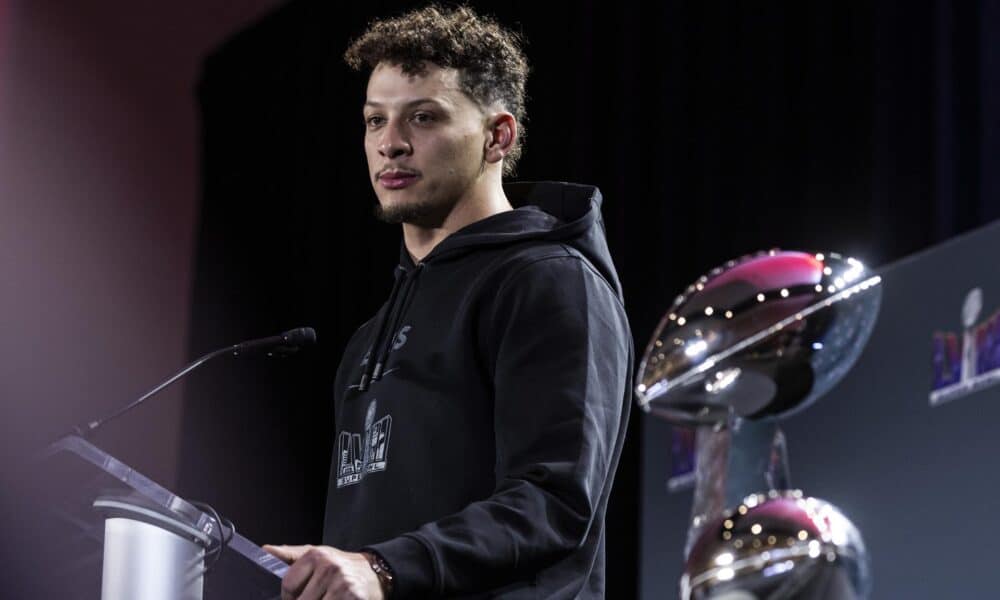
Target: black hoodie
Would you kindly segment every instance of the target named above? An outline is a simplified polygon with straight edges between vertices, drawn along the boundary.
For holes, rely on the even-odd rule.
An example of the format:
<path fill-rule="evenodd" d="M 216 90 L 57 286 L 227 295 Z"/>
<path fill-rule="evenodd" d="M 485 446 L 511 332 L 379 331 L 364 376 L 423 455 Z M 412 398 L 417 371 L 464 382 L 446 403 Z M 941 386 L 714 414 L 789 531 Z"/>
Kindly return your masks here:
<path fill-rule="evenodd" d="M 323 543 L 347 550 L 366 549 L 380 554 L 395 573 L 395 598 L 478 594 L 516 598 L 604 597 L 604 519 L 613 476 L 621 450 L 630 404 L 633 349 L 618 282 L 604 236 L 599 191 L 594 187 L 556 183 L 505 185 L 506 196 L 516 208 L 468 225 L 443 240 L 417 265 L 403 248 L 391 296 L 375 317 L 356 332 L 346 349 L 335 381 L 335 422 L 338 432 L 331 470 Z"/>

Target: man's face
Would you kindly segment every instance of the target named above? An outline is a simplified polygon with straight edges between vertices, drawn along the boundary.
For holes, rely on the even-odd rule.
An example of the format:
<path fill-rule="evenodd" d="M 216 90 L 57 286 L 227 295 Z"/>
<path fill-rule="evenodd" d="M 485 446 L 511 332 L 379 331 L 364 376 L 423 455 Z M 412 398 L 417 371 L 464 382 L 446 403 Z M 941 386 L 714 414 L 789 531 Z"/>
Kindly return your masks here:
<path fill-rule="evenodd" d="M 404 74 L 398 66 L 381 63 L 374 70 L 368 83 L 364 115 L 366 129 L 365 149 L 370 175 L 379 203 L 378 216 L 385 221 L 397 223 L 404 222 L 429 227 L 439 226 L 452 209 L 478 181 L 482 171 L 487 130 L 485 113 L 458 87 L 458 71 L 427 64 L 424 74 L 412 76 Z"/>

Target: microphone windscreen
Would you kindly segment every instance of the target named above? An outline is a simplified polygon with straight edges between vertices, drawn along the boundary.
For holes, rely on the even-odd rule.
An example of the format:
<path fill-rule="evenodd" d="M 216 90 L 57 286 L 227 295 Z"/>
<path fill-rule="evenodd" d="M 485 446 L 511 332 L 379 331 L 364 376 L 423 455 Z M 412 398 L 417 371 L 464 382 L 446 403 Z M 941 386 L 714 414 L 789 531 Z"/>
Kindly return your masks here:
<path fill-rule="evenodd" d="M 316 334 L 314 329 L 310 327 L 301 327 L 284 332 L 281 336 L 286 344 L 297 347 L 309 346 L 316 343 Z"/>

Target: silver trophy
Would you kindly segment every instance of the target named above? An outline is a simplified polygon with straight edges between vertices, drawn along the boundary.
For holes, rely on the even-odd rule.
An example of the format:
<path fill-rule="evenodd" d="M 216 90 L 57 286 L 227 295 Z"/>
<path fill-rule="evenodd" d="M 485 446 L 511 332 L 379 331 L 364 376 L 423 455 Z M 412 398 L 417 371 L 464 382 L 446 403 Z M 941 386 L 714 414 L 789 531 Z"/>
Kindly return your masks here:
<path fill-rule="evenodd" d="M 881 297 L 880 277 L 871 275 L 859 261 L 837 255 L 772 250 L 730 261 L 694 282 L 676 300 L 656 330 L 640 364 L 636 393 L 641 408 L 678 426 L 695 427 L 695 487 L 691 521 L 685 549 L 686 563 L 680 586 L 683 599 L 859 599 L 867 597 L 871 581 L 869 562 L 860 533 L 835 506 L 791 489 L 785 441 L 777 422 L 811 405 L 845 375 L 860 354 L 875 324 Z"/>

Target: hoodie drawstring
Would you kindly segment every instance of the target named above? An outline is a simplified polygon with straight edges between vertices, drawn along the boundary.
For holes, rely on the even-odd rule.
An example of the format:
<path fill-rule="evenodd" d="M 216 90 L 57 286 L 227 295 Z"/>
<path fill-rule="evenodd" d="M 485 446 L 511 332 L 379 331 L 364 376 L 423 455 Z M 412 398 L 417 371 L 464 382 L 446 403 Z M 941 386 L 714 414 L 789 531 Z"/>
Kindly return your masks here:
<path fill-rule="evenodd" d="M 367 389 L 372 376 L 373 367 L 376 360 L 376 351 L 389 319 L 390 313 L 394 311 L 396 298 L 401 286 L 401 284 L 406 277 L 406 270 L 402 267 L 397 265 L 393 286 L 387 304 L 386 309 L 381 318 L 378 325 L 374 342 L 368 353 L 368 357 L 359 387 L 359 391 L 363 391 Z"/>
<path fill-rule="evenodd" d="M 400 299 L 398 303 L 398 308 L 390 322 L 391 326 L 386 333 L 382 348 L 378 355 L 378 359 L 372 373 L 372 382 L 380 379 L 382 371 L 394 344 L 397 331 L 401 325 L 403 317 L 407 310 L 415 288 L 417 279 L 423 268 L 423 263 L 419 263 L 413 272 L 407 275 L 400 294 Z"/>
<path fill-rule="evenodd" d="M 369 357 L 359 385 L 359 391 L 366 391 L 371 383 L 380 379 L 385 362 L 392 347 L 396 332 L 412 294 L 416 278 L 424 266 L 421 262 L 412 273 L 407 273 L 403 267 L 397 267 L 395 280 L 388 300 L 387 307 L 380 320 L 374 341 L 369 351 Z"/>

